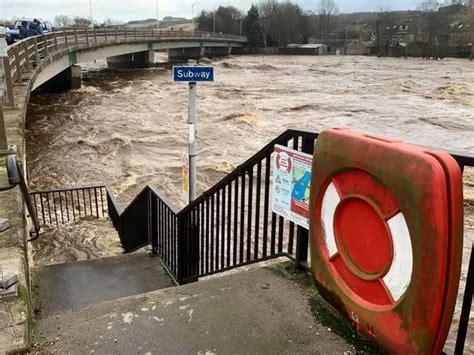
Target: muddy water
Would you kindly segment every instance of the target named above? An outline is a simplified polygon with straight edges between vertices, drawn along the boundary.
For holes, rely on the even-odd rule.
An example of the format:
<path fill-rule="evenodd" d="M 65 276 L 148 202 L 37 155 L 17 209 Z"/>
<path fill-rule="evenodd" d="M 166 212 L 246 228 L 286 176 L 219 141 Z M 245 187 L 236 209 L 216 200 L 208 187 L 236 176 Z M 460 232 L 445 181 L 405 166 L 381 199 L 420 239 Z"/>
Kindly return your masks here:
<path fill-rule="evenodd" d="M 280 57 L 246 56 L 213 61 L 217 71 L 215 84 L 200 85 L 198 89 L 198 191 L 204 191 L 270 140 L 289 127 L 317 131 L 332 126 L 346 126 L 376 133 L 400 137 L 409 142 L 463 151 L 474 151 L 474 62 L 450 59 L 436 62 L 387 58 L 343 57 Z M 186 202 L 181 192 L 181 156 L 185 149 L 186 139 L 187 85 L 173 84 L 169 67 L 121 72 L 107 71 L 104 61 L 83 66 L 84 81 L 82 89 L 61 94 L 34 95 L 31 99 L 27 119 L 27 164 L 30 184 L 33 189 L 73 186 L 104 182 L 110 185 L 124 206 L 145 184 L 153 184 L 166 194 L 180 208 Z M 113 232 L 99 223 L 95 231 L 108 240 L 101 245 L 94 240 L 87 248 L 82 241 L 90 237 L 88 233 L 74 233 L 74 243 L 61 242 L 64 237 L 50 236 L 55 241 L 34 249 L 38 262 L 57 259 L 63 250 L 73 249 L 63 261 L 113 254 L 118 251 Z M 474 171 L 468 169 L 465 174 L 466 221 L 465 260 L 474 239 Z M 466 261 L 463 266 L 463 282 L 466 274 Z"/>

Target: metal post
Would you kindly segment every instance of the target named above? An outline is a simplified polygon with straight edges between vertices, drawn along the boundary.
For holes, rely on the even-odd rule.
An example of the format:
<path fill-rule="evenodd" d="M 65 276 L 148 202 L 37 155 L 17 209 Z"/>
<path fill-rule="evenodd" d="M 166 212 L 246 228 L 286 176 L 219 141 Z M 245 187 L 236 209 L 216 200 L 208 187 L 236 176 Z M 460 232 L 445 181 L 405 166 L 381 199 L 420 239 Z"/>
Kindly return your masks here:
<path fill-rule="evenodd" d="M 459 322 L 457 338 L 456 341 L 454 354 L 458 355 L 464 353 L 465 342 L 469 324 L 470 313 L 472 304 L 472 300 L 474 289 L 474 243 L 471 246 L 471 252 L 469 266 L 467 274 L 466 283 L 463 299 L 461 314 Z"/>
<path fill-rule="evenodd" d="M 213 14 L 213 34 L 215 38 L 216 32 L 216 9 Z"/>
<path fill-rule="evenodd" d="M 94 28 L 94 24 L 92 23 L 94 23 L 93 14 L 92 4 L 92 0 L 89 0 L 89 4 L 90 16 L 90 22 L 91 22 L 90 26 L 93 28 Z"/>
<path fill-rule="evenodd" d="M 157 26 L 158 31 L 159 29 L 159 7 L 158 0 L 156 0 L 156 12 L 157 22 L 156 20 Z"/>
<path fill-rule="evenodd" d="M 297 234 L 296 257 L 296 266 L 298 270 L 304 270 L 308 265 L 308 257 L 309 235 L 309 231 L 306 229 L 299 226 L 297 228 Z M 314 140 L 310 138 L 304 137 L 303 136 L 302 149 L 303 153 L 313 154 L 314 146 Z"/>
<path fill-rule="evenodd" d="M 196 134 L 196 93 L 197 87 L 195 82 L 189 82 L 189 100 L 188 117 L 189 137 L 188 144 L 189 166 L 189 202 L 192 202 L 196 197 Z"/>

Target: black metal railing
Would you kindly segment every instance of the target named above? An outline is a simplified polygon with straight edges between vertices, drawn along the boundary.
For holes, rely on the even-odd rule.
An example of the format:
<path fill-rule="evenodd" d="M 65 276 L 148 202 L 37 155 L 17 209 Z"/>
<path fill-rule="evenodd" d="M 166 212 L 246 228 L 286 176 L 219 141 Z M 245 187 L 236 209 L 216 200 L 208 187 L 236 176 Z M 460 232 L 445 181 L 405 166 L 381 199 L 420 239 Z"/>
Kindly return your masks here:
<path fill-rule="evenodd" d="M 177 216 L 186 234 L 185 239 L 190 240 L 185 251 L 179 250 L 188 263 L 180 278 L 184 282 L 251 263 L 286 255 L 297 261 L 298 266 L 306 265 L 308 252 L 308 231 L 281 217 L 272 212 L 270 194 L 271 158 L 275 145 L 285 145 L 297 150 L 312 154 L 317 134 L 303 131 L 288 130 L 270 143 L 186 207 Z"/>
<path fill-rule="evenodd" d="M 65 224 L 65 223 L 77 221 L 81 219 L 93 217 L 94 218 L 103 218 L 107 216 L 107 191 L 105 186 L 101 185 L 92 186 L 77 188 L 52 190 L 46 191 L 36 191 L 29 193 L 38 219 L 41 226 Z"/>
<path fill-rule="evenodd" d="M 462 354 L 464 353 L 466 338 L 468 331 L 470 317 L 472 305 L 472 300 L 474 293 L 474 243 L 471 246 L 471 251 L 469 260 L 469 264 L 464 292 L 460 318 L 458 327 L 454 354 Z"/>

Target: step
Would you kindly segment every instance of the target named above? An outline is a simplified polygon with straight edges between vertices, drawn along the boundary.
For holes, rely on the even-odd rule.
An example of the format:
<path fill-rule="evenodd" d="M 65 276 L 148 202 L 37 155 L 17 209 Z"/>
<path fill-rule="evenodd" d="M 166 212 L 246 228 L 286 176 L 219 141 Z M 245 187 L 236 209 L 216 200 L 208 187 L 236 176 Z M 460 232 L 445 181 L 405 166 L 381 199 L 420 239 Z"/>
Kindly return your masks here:
<path fill-rule="evenodd" d="M 371 345 L 361 340 L 330 307 L 316 292 L 307 275 L 301 278 L 286 271 L 290 264 L 286 263 L 269 267 L 261 267 L 212 278 L 186 285 L 94 305 L 81 310 L 41 319 L 36 323 L 34 352 L 40 353 L 97 354 L 113 353 L 120 354 L 145 353 L 174 354 L 205 354 L 226 353 L 239 354 L 262 353 L 298 353 L 343 354 L 347 352 L 353 353 L 357 350 L 371 352 Z"/>
<path fill-rule="evenodd" d="M 159 258 L 148 256 L 144 251 L 131 254 L 55 265 L 39 267 L 32 270 L 33 293 L 33 301 L 35 317 L 40 318 L 56 315 L 66 312 L 80 309 L 93 304 L 148 292 L 174 286 L 173 282 L 163 267 Z"/>

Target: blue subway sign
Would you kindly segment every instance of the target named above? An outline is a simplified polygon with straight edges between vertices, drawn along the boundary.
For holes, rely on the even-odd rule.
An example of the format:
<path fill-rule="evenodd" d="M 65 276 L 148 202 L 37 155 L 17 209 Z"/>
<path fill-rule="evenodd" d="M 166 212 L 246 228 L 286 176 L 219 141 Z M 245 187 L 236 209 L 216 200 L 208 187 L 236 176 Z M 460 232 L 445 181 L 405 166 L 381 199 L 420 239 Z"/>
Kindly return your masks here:
<path fill-rule="evenodd" d="M 176 82 L 210 82 L 214 81 L 214 68 L 209 66 L 173 66 L 173 80 Z"/>

